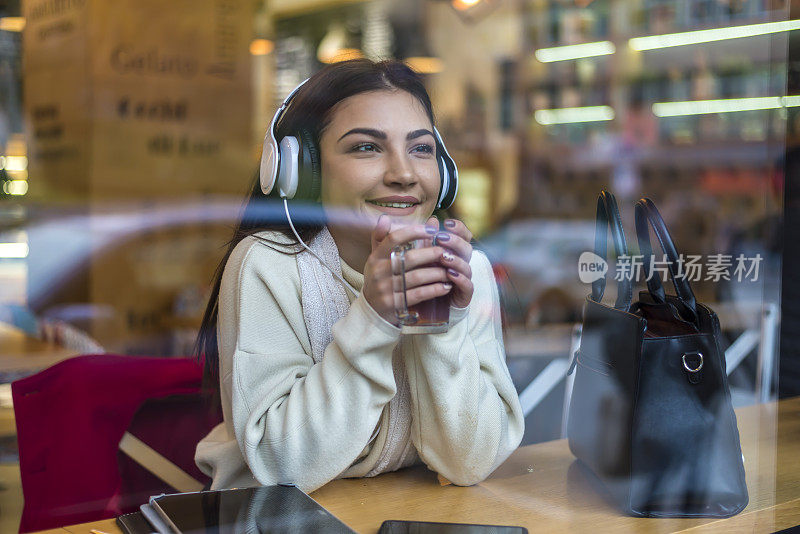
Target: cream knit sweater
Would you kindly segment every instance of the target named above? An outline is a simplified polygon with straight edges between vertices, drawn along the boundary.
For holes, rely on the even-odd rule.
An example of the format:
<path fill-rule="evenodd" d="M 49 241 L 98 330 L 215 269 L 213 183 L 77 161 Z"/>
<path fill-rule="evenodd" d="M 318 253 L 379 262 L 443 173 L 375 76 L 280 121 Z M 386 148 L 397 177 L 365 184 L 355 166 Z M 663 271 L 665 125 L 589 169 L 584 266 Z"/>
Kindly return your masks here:
<path fill-rule="evenodd" d="M 250 236 L 236 245 L 224 269 L 219 299 L 218 335 L 221 395 L 224 420 L 198 444 L 195 459 L 201 470 L 213 478 L 213 489 L 291 482 L 309 493 L 335 478 L 364 476 L 375 466 L 387 437 L 388 404 L 396 390 L 391 357 L 402 357 L 408 374 L 412 406 L 411 442 L 424 464 L 456 484 L 469 485 L 483 480 L 518 446 L 523 434 L 523 414 L 505 362 L 497 291 L 490 264 L 484 255 L 476 251 L 472 258 L 474 294 L 468 309 L 451 309 L 451 327 L 446 333 L 401 337 L 399 329 L 382 319 L 360 295 L 352 300 L 348 314 L 334 325 L 333 342 L 328 345 L 322 362 L 314 364 L 301 306 L 300 285 L 296 257 L 272 249 Z M 363 276 L 342 262 L 343 277 L 359 291 L 363 285 Z M 266 238 L 283 239 L 278 233 L 262 233 Z"/>

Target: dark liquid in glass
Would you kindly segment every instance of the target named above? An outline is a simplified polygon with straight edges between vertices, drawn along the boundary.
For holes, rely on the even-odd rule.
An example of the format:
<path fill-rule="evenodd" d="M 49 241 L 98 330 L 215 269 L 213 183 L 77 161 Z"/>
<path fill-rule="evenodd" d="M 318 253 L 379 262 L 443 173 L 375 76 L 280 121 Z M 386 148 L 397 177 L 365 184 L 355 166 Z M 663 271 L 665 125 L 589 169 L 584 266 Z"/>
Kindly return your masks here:
<path fill-rule="evenodd" d="M 436 325 L 449 322 L 450 294 L 425 301 L 409 307 L 409 313 L 412 315 L 417 314 L 417 320 L 413 326 Z"/>
<path fill-rule="evenodd" d="M 408 307 L 407 312 L 409 313 L 404 317 L 400 317 L 402 325 L 402 332 L 410 334 L 438 333 L 447 331 L 449 324 L 450 294 L 446 294 Z M 427 246 L 427 242 L 423 244 L 418 241 L 417 246 Z"/>

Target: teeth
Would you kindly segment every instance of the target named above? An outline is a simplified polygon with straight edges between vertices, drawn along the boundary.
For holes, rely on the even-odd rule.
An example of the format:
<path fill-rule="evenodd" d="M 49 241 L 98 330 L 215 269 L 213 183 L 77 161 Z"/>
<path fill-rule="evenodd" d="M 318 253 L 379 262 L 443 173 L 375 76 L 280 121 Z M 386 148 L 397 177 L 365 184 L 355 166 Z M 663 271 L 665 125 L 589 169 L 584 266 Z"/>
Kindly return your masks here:
<path fill-rule="evenodd" d="M 402 208 L 406 208 L 410 207 L 414 205 L 414 203 L 394 202 L 386 202 L 388 203 L 373 201 L 367 201 L 370 203 L 379 206 L 383 207 Z"/>

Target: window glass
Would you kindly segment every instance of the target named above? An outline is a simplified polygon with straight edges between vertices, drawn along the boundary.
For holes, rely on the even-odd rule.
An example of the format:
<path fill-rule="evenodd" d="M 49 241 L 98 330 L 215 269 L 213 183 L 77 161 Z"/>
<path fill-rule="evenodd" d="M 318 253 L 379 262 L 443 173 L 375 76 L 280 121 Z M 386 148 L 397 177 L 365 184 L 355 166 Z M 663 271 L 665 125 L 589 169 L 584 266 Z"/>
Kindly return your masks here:
<path fill-rule="evenodd" d="M 800 24 L 785 0 L 407 0 L 134 1 L 14 0 L 0 2 L 0 510 L 0 532 L 17 530 L 22 514 L 21 456 L 11 384 L 78 355 L 102 354 L 183 359 L 197 358 L 196 341 L 224 256 L 259 172 L 265 133 L 278 107 L 296 86 L 328 64 L 355 58 L 402 60 L 418 73 L 431 97 L 438 131 L 458 168 L 458 194 L 448 216 L 462 220 L 474 236 L 473 247 L 488 256 L 499 294 L 506 365 L 521 402 L 526 427 L 520 446 L 557 446 L 567 455 L 568 406 L 576 377 L 567 373 L 581 343 L 580 330 L 592 280 L 607 278 L 603 303 L 613 305 L 624 276 L 637 283 L 632 298 L 639 301 L 649 275 L 663 278 L 667 293 L 675 294 L 657 245 L 651 274 L 636 237 L 634 206 L 639 198 L 650 197 L 664 218 L 696 298 L 718 315 L 731 405 L 737 412 L 746 456 L 763 439 L 785 452 L 789 442 L 778 441 L 779 383 L 798 383 L 781 359 L 781 268 L 783 257 L 786 156 L 800 135 L 800 99 L 789 75 L 790 39 Z M 610 248 L 605 258 L 594 257 L 597 199 L 602 189 L 615 194 L 629 254 Z M 750 502 L 781 504 L 797 498 L 774 473 L 797 461 L 796 454 L 783 452 L 757 465 L 773 487 L 750 485 Z M 263 209 L 270 224 L 285 225 L 284 205 L 275 200 Z M 548 489 L 530 484 L 529 499 Z M 463 522 L 497 523 L 475 516 Z M 62 439 L 105 439 L 99 434 Z"/>

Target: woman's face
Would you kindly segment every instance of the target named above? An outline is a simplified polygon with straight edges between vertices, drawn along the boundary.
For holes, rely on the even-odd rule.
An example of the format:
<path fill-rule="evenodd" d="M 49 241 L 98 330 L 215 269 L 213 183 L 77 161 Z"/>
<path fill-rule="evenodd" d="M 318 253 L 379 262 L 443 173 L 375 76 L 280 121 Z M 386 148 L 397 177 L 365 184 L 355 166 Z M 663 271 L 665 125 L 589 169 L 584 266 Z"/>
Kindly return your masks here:
<path fill-rule="evenodd" d="M 329 123 L 320 137 L 322 188 L 322 202 L 328 212 L 332 208 L 344 208 L 368 219 L 368 224 L 373 223 L 382 214 L 387 214 L 397 223 L 424 223 L 432 213 L 437 203 L 440 186 L 440 178 L 436 159 L 433 127 L 421 103 L 409 93 L 401 90 L 380 90 L 358 94 L 343 100 L 333 109 Z"/>

